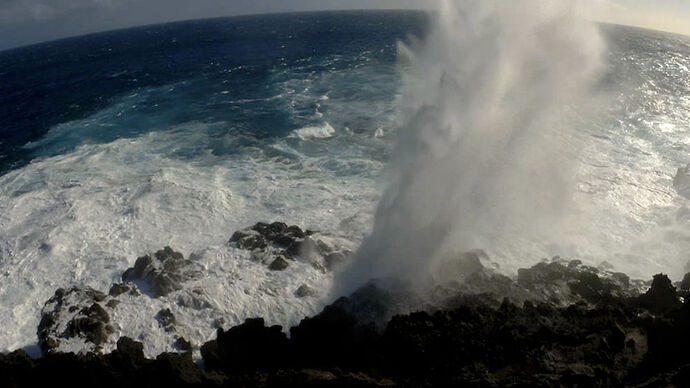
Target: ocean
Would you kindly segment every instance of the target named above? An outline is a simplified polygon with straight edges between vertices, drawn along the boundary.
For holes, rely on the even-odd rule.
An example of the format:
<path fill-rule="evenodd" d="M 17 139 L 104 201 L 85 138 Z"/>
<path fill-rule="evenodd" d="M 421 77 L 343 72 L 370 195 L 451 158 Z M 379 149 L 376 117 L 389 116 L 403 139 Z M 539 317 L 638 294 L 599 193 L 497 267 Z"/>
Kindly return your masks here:
<path fill-rule="evenodd" d="M 430 24 L 428 14 L 408 11 L 353 11 L 250 16 L 180 22 L 94 34 L 0 52 L 0 321 L 0 351 L 24 348 L 37 355 L 36 332 L 41 309 L 57 288 L 79 285 L 106 291 L 139 256 L 170 246 L 197 261 L 205 274 L 167 298 L 135 297 L 112 313 L 118 336 L 126 335 L 143 342 L 148 356 L 171 350 L 177 334 L 199 344 L 214 337 L 218 320 L 228 327 L 254 316 L 288 327 L 323 307 L 334 276 L 300 262 L 279 273 L 249 259 L 249 254 L 226 243 L 234 231 L 260 222 L 282 221 L 321 232 L 354 252 L 371 230 L 378 202 L 387 180 L 387 164 L 395 148 L 407 68 L 399 43 L 425 39 Z M 604 91 L 606 103 L 598 115 L 579 117 L 575 126 L 583 147 L 574 157 L 574 199 L 582 220 L 564 241 L 475 239 L 474 244 L 488 253 L 489 265 L 508 274 L 556 254 L 644 278 L 661 271 L 678 280 L 688 269 L 690 238 L 688 200 L 673 188 L 677 170 L 690 162 L 690 37 L 604 24 L 600 28 L 607 46 L 604 73 L 596 87 Z M 163 307 L 174 310 L 178 331 L 174 336 L 158 326 L 154 317 Z M 208 305 L 191 309 L 175 302 L 184 292 L 204 292 Z M 314 296 L 298 298 L 294 291 L 303 284 L 317 291 Z"/>

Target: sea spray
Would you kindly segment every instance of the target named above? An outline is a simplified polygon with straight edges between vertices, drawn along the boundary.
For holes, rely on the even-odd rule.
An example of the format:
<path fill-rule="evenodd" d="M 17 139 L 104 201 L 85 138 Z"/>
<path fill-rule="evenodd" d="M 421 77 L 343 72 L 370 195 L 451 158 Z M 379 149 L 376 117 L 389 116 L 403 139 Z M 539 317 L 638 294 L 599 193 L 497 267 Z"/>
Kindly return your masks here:
<path fill-rule="evenodd" d="M 397 144 L 389 165 L 390 181 L 377 208 L 372 232 L 363 242 L 350 265 L 335 276 L 334 297 L 352 291 L 371 278 L 397 278 L 419 284 L 428 280 L 439 260 L 448 254 L 476 248 L 492 249 L 491 245 L 517 238 L 557 238 L 561 226 L 570 222 L 571 167 L 579 149 L 572 116 L 591 95 L 602 67 L 603 42 L 595 25 L 576 18 L 575 3 L 568 1 L 517 0 L 511 1 L 477 0 L 455 1 L 440 1 L 434 27 L 424 42 L 400 49 L 405 53 L 405 88 Z"/>

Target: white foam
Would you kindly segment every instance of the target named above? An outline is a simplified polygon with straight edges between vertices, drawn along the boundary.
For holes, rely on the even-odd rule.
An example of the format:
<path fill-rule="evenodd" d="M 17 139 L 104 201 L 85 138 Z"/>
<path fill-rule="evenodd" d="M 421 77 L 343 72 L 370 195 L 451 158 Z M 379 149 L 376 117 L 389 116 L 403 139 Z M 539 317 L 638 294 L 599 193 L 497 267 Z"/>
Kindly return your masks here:
<path fill-rule="evenodd" d="M 319 169 L 320 163 L 298 153 L 289 161 L 263 154 L 272 148 L 285 152 L 289 148 L 280 140 L 257 153 L 250 149 L 231 157 L 217 157 L 202 151 L 195 160 L 175 158 L 175 152 L 181 145 L 202 144 L 203 124 L 190 123 L 173 129 L 100 145 L 82 145 L 69 154 L 39 160 L 0 177 L 0 317 L 5 324 L 0 330 L 0 352 L 35 344 L 41 306 L 60 286 L 85 285 L 105 291 L 137 257 L 168 245 L 184 253 L 202 252 L 209 273 L 204 280 L 190 286 L 203 288 L 214 302 L 212 311 L 190 313 L 189 328 L 182 331 L 197 342 L 212 334 L 210 323 L 201 318 L 223 316 L 230 325 L 248 317 L 263 316 L 271 323 L 290 325 L 303 316 L 315 312 L 318 304 L 314 298 L 295 300 L 291 293 L 302 281 L 318 291 L 328 288 L 329 277 L 298 266 L 291 271 L 273 273 L 245 261 L 237 262 L 225 244 L 234 231 L 261 221 L 280 220 L 346 237 L 349 231 L 339 228 L 340 221 L 360 211 L 370 211 L 378 195 L 370 178 L 354 176 L 342 177 L 331 171 Z M 137 302 L 147 305 L 122 310 L 119 319 L 121 333 L 138 338 L 151 323 L 150 313 L 138 320 L 138 311 L 156 311 L 164 301 L 142 298 Z M 154 330 L 145 336 L 148 355 L 170 345 L 170 339 Z M 309 166 L 309 174 L 296 166 Z M 194 330 L 192 321 L 205 328 Z M 186 313 L 174 310 L 184 318 Z M 358 236 L 352 235 L 352 245 Z"/>
<path fill-rule="evenodd" d="M 326 121 L 323 125 L 319 126 L 309 126 L 298 129 L 293 132 L 298 137 L 303 140 L 312 139 L 324 139 L 329 138 L 334 136 L 336 132 L 334 128 Z"/>

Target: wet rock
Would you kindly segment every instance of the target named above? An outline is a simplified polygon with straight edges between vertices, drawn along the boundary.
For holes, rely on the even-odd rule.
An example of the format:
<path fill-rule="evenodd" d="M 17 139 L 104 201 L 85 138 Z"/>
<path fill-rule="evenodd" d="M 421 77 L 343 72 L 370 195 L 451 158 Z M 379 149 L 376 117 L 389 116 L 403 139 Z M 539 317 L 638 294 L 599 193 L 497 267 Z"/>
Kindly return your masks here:
<path fill-rule="evenodd" d="M 238 248 L 248 250 L 252 252 L 251 256 L 252 260 L 266 264 L 273 270 L 283 270 L 287 267 L 283 261 L 288 260 L 296 260 L 308 263 L 320 270 L 331 270 L 344 261 L 349 252 L 343 251 L 321 239 L 316 239 L 313 231 L 305 231 L 294 225 L 290 226 L 281 222 L 274 222 L 270 224 L 264 223 L 258 223 L 251 227 L 237 231 L 231 236 L 229 242 Z"/>
<path fill-rule="evenodd" d="M 174 344 L 174 346 L 176 349 L 181 351 L 185 353 L 191 353 L 192 351 L 192 347 L 191 343 L 184 338 L 182 337 L 178 337 L 180 338 L 177 338 Z"/>
<path fill-rule="evenodd" d="M 403 314 L 429 307 L 425 302 L 413 289 L 408 283 L 391 279 L 379 279 L 370 281 L 365 285 L 348 296 L 337 299 L 332 305 L 355 318 L 358 326 L 371 326 L 381 331 L 392 317 L 397 314 Z"/>
<path fill-rule="evenodd" d="M 82 288 L 74 287 L 68 290 L 58 289 L 53 297 L 46 302 L 41 314 L 41 320 L 38 327 L 37 333 L 41 350 L 44 354 L 60 351 L 60 344 L 65 341 L 79 341 L 83 342 L 87 351 L 99 351 L 101 346 L 105 343 L 114 330 L 110 323 L 110 316 L 101 303 L 107 299 L 106 295 L 90 288 Z"/>
<path fill-rule="evenodd" d="M 656 313 L 665 313 L 681 307 L 677 291 L 673 284 L 667 276 L 663 274 L 658 274 L 653 277 L 651 288 L 643 295 L 637 298 L 637 305 L 650 311 Z"/>
<path fill-rule="evenodd" d="M 216 340 L 208 342 L 202 346 L 201 353 L 208 368 L 212 370 L 219 370 L 231 373 L 236 373 L 250 371 L 274 370 L 283 366 L 291 364 L 288 355 L 288 347 L 289 341 L 280 326 L 265 327 L 263 318 L 255 319 L 247 319 L 243 324 L 225 331 L 218 329 Z"/>
<path fill-rule="evenodd" d="M 111 309 L 113 309 L 117 307 L 121 302 L 119 300 L 115 299 L 110 299 L 106 304 L 107 307 Z"/>
<path fill-rule="evenodd" d="M 128 337 L 121 337 L 117 342 L 117 351 L 110 356 L 117 358 L 120 364 L 128 366 L 128 369 L 134 369 L 136 366 L 144 363 L 145 359 L 143 351 L 143 345 L 141 342 L 137 342 Z"/>
<path fill-rule="evenodd" d="M 208 296 L 204 294 L 198 294 L 194 292 L 184 292 L 177 296 L 177 305 L 182 307 L 189 308 L 196 310 L 200 310 L 209 308 L 213 308 L 212 304 L 209 300 Z"/>
<path fill-rule="evenodd" d="M 138 258 L 135 263 L 134 267 L 128 269 L 123 273 L 122 278 L 123 282 L 131 282 L 136 284 L 140 290 L 153 297 L 160 297 L 183 288 L 182 283 L 198 278 L 201 274 L 201 269 L 198 264 L 190 260 L 185 260 L 182 254 L 173 250 L 169 246 L 156 252 L 153 257 L 148 255 Z"/>
<path fill-rule="evenodd" d="M 235 232 L 230 239 L 230 243 L 235 243 L 238 248 L 251 250 L 260 249 L 264 249 L 270 245 L 286 248 L 293 244 L 298 239 L 302 239 L 307 236 L 298 226 L 290 226 L 281 222 L 274 222 L 270 224 L 264 223 L 258 223 L 249 228 Z"/>
<path fill-rule="evenodd" d="M 484 294 L 460 294 L 452 308 L 441 308 L 414 301 L 415 293 L 402 282 L 378 280 L 327 307 L 314 317 L 306 318 L 290 330 L 289 339 L 279 326 L 266 327 L 262 319 L 249 319 L 243 324 L 225 331 L 219 328 L 216 339 L 200 346 L 207 370 L 203 371 L 191 360 L 191 343 L 178 336 L 173 347 L 179 352 L 160 354 L 154 361 L 144 357 L 142 344 L 123 337 L 117 342 L 117 350 L 108 355 L 78 355 L 49 353 L 44 359 L 30 360 L 23 351 L 0 356 L 0 374 L 5 385 L 31 386 L 44 385 L 43 376 L 60 385 L 77 375 L 89 382 L 104 381 L 113 386 L 143 385 L 196 386 L 335 386 L 339 387 L 422 386 L 541 387 L 564 386 L 686 386 L 690 372 L 690 331 L 690 310 L 678 308 L 677 294 L 672 308 L 650 314 L 653 304 L 664 304 L 674 299 L 675 289 L 665 275 L 656 275 L 649 291 L 640 297 L 603 300 L 595 304 L 579 296 L 606 285 L 607 278 L 589 271 L 575 279 L 568 271 L 582 272 L 582 263 L 560 265 L 551 273 L 540 272 L 530 287 L 536 287 L 547 279 L 570 287 L 573 282 L 587 289 L 578 291 L 579 301 L 565 307 L 540 299 L 516 303 L 507 298 L 496 302 L 495 296 Z M 58 290 L 55 298 L 65 301 L 64 311 L 69 311 L 68 306 L 78 306 L 72 314 L 105 320 L 104 312 L 99 307 L 113 297 L 97 293 Z M 479 270 L 466 282 L 490 280 L 494 274 Z M 174 318 L 167 308 L 158 312 L 163 326 Z M 403 311 L 390 315 L 400 304 L 417 306 L 417 312 Z M 387 316 L 385 323 L 379 328 L 372 322 Z M 81 295 L 83 303 L 79 306 L 71 300 Z M 525 295 L 542 295 L 524 289 Z"/>
<path fill-rule="evenodd" d="M 673 180 L 673 187 L 678 193 L 680 195 L 690 199 L 690 165 L 686 165 L 688 166 L 678 168 Z"/>
<path fill-rule="evenodd" d="M 281 271 L 285 269 L 289 266 L 288 262 L 283 259 L 282 257 L 278 257 L 272 262 L 271 263 L 268 268 L 273 271 Z"/>
<path fill-rule="evenodd" d="M 160 310 L 156 315 L 155 318 L 163 329 L 164 328 L 166 332 L 176 331 L 174 326 L 176 322 L 174 315 L 169 308 Z"/>
<path fill-rule="evenodd" d="M 309 237 L 293 241 L 286 251 L 289 256 L 295 259 L 299 259 L 308 260 L 320 254 L 319 248 L 317 244 L 314 240 Z"/>
<path fill-rule="evenodd" d="M 328 270 L 332 271 L 337 268 L 345 264 L 348 260 L 348 254 L 341 252 L 334 252 L 330 253 L 324 257 L 325 266 Z"/>
<path fill-rule="evenodd" d="M 575 303 L 580 300 L 595 304 L 607 300 L 625 297 L 633 293 L 629 279 L 625 274 L 603 272 L 593 267 L 584 265 L 578 260 L 565 263 L 557 258 L 553 261 L 539 263 L 531 268 L 518 270 L 518 285 L 532 293 L 531 298 L 536 299 L 542 299 L 560 305 L 565 305 Z"/>
<path fill-rule="evenodd" d="M 681 291 L 682 291 L 686 293 L 690 292 L 690 273 L 686 273 L 683 278 L 679 286 Z"/>
<path fill-rule="evenodd" d="M 451 281 L 461 282 L 480 272 L 486 272 L 484 265 L 480 262 L 483 260 L 488 260 L 488 256 L 483 250 L 474 250 L 454 255 L 450 255 L 445 257 L 440 260 L 438 265 L 434 272 L 435 277 L 439 283 L 453 282 Z"/>
<path fill-rule="evenodd" d="M 208 378 L 202 370 L 193 362 L 192 357 L 188 354 L 181 355 L 174 353 L 164 353 L 157 356 L 153 366 L 154 373 L 162 377 L 161 381 L 168 381 L 169 386 L 199 386 L 208 385 Z"/>
<path fill-rule="evenodd" d="M 136 296 L 140 295 L 135 285 L 131 283 L 116 283 L 111 286 L 108 295 L 115 297 L 119 296 L 126 293 L 131 295 Z"/>
<path fill-rule="evenodd" d="M 290 329 L 290 336 L 297 358 L 305 361 L 308 365 L 320 367 L 332 365 L 338 365 L 343 368 L 348 368 L 366 365 L 371 361 L 369 357 L 374 354 L 369 348 L 375 346 L 378 333 L 373 325 L 359 323 L 356 317 L 337 304 L 325 307 L 322 312 L 311 318 L 306 318 L 297 326 Z"/>
<path fill-rule="evenodd" d="M 301 298 L 306 297 L 313 296 L 315 295 L 315 291 L 311 288 L 306 285 L 302 284 L 295 292 L 296 296 Z"/>

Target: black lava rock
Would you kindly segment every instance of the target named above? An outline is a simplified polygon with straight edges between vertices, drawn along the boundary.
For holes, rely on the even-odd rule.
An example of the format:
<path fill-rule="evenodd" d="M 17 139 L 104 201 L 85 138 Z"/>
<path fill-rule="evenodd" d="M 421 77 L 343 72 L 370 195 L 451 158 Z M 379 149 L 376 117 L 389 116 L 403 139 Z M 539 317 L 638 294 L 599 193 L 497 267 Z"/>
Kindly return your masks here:
<path fill-rule="evenodd" d="M 269 266 L 268 268 L 273 271 L 281 271 L 285 269 L 289 266 L 288 262 L 286 261 L 281 257 L 277 257 Z"/>
<path fill-rule="evenodd" d="M 156 252 L 152 257 L 148 255 L 140 257 L 136 260 L 134 267 L 128 269 L 123 273 L 122 278 L 123 282 L 131 282 L 137 284 L 138 288 L 153 297 L 159 297 L 164 296 L 172 292 L 182 289 L 182 283 L 196 278 L 201 275 L 201 269 L 197 264 L 190 260 L 185 260 L 182 254 L 173 250 L 169 246 Z"/>
<path fill-rule="evenodd" d="M 240 249 L 252 251 L 253 260 L 267 264 L 271 270 L 284 270 L 288 266 L 285 260 L 298 260 L 311 264 L 316 268 L 324 271 L 333 269 L 345 261 L 350 252 L 339 250 L 321 240 L 314 239 L 314 231 L 305 231 L 294 225 L 290 226 L 281 222 L 274 222 L 270 224 L 264 223 L 258 223 L 251 227 L 237 231 L 229 238 L 229 243 Z"/>
<path fill-rule="evenodd" d="M 39 346 L 44 354 L 51 353 L 57 351 L 62 340 L 79 338 L 85 342 L 92 345 L 94 351 L 98 351 L 114 330 L 110 323 L 110 316 L 101 303 L 106 300 L 106 295 L 90 288 L 74 287 L 68 290 L 58 289 L 53 297 L 46 302 L 41 314 L 41 319 L 37 331 Z"/>

